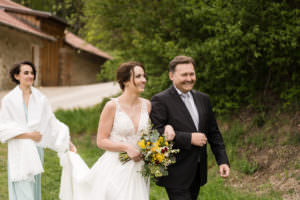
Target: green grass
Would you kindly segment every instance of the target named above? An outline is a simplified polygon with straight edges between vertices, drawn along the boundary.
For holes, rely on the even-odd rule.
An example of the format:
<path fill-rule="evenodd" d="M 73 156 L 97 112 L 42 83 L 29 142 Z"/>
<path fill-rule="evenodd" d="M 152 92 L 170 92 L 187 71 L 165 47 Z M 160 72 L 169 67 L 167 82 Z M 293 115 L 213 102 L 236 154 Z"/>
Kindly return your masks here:
<path fill-rule="evenodd" d="M 259 197 L 253 194 L 248 193 L 244 193 L 227 185 L 225 181 L 216 175 L 217 167 L 212 167 L 210 170 L 208 184 L 201 188 L 200 195 L 199 199 L 204 200 L 245 200 L 243 199 L 252 200 L 261 200 L 282 199 L 277 195 L 275 196 Z M 45 154 L 45 160 L 44 164 L 45 172 L 42 177 L 42 192 L 43 200 L 54 200 L 58 199 L 60 179 L 61 173 L 61 169 L 59 165 L 59 161 L 55 152 L 46 149 Z M 74 145 L 76 145 L 81 156 L 86 162 L 90 167 L 96 162 L 98 158 L 102 155 L 103 151 L 97 148 L 93 137 L 87 135 L 83 136 L 77 136 L 73 138 Z M 8 199 L 7 188 L 6 161 L 6 156 L 7 155 L 3 156 L 6 151 L 6 145 L 0 145 L 1 152 L 0 179 L 0 199 L 4 200 Z M 151 182 L 150 200 L 166 200 L 168 199 L 164 188 L 158 186 Z"/>
<path fill-rule="evenodd" d="M 201 189 L 200 194 L 201 200 L 205 199 L 210 200 L 242 200 L 246 199 L 253 200 L 260 200 L 281 199 L 277 195 L 275 198 L 270 196 L 266 197 L 258 197 L 252 194 L 244 194 L 240 191 L 237 191 L 231 187 L 225 186 L 224 180 L 215 175 L 217 168 L 214 166 L 209 174 L 209 183 Z M 47 200 L 51 200 L 56 198 L 58 194 L 60 171 L 58 160 L 55 153 L 51 151 L 46 151 L 45 158 L 45 170 L 46 172 L 43 177 L 43 194 L 48 193 L 43 197 Z M 102 155 L 103 151 L 98 149 L 93 141 L 90 136 L 83 136 L 74 138 L 74 143 L 77 147 L 81 156 L 86 162 L 90 167 L 96 162 L 98 158 Z M 151 183 L 150 200 L 168 200 L 167 195 L 164 188 L 157 186 L 152 180 Z M 48 188 L 52 188 L 50 193 Z"/>
<path fill-rule="evenodd" d="M 210 174 L 210 179 L 208 183 L 203 187 L 201 187 L 200 194 L 198 200 L 250 200 L 277 200 L 281 199 L 280 195 L 278 193 L 274 193 L 269 195 L 257 196 L 255 194 L 251 193 L 246 193 L 233 188 L 225 185 L 226 180 L 225 182 L 222 178 L 218 177 L 214 177 Z"/>
<path fill-rule="evenodd" d="M 231 170 L 239 172 L 246 175 L 250 175 L 256 172 L 260 168 L 255 160 L 249 160 L 249 153 L 247 149 L 249 145 L 254 145 L 258 147 L 265 143 L 272 143 L 273 138 L 265 134 L 270 124 L 265 119 L 263 115 L 256 119 L 254 124 L 261 127 L 260 131 L 249 135 L 245 125 L 237 121 L 230 122 L 227 131 L 223 131 L 223 137 L 226 145 L 226 149 L 231 165 Z M 105 99 L 103 102 L 91 108 L 86 109 L 60 110 L 55 113 L 58 119 L 64 122 L 69 126 L 73 136 L 73 142 L 76 145 L 81 156 L 90 167 L 96 162 L 103 152 L 96 147 L 94 134 L 97 132 L 97 127 L 100 113 L 106 102 L 110 99 Z M 213 154 L 208 150 L 208 161 L 209 171 L 208 184 L 201 188 L 200 195 L 202 200 L 238 200 L 242 199 L 253 200 L 281 200 L 280 193 L 272 191 L 264 196 L 256 196 L 255 194 L 245 193 L 236 188 L 231 187 L 227 181 L 222 179 L 217 175 L 217 169 Z M 43 200 L 54 200 L 58 199 L 61 170 L 56 153 L 47 149 L 45 152 L 45 162 L 44 164 L 45 172 L 42 177 L 42 192 Z M 0 144 L 0 200 L 8 199 L 7 188 L 7 175 L 6 171 L 7 149 L 7 145 Z M 166 200 L 168 199 L 164 188 L 158 186 L 151 182 L 150 200 Z M 299 162 L 294 168 L 299 169 Z M 296 140 L 299 145 L 299 136 Z M 269 185 L 267 187 L 273 189 Z"/>
<path fill-rule="evenodd" d="M 103 108 L 107 101 L 109 101 L 109 98 L 104 98 L 104 100 L 99 104 L 95 105 L 95 106 L 83 109 L 82 108 L 78 108 L 70 110 L 64 110 L 60 109 L 55 112 L 56 117 L 61 121 L 69 126 L 70 130 L 73 134 L 87 134 L 91 135 L 97 132 L 98 123 L 100 115 L 101 112 Z"/>
<path fill-rule="evenodd" d="M 231 164 L 231 168 L 240 172 L 247 174 L 253 174 L 258 168 L 258 164 L 254 161 L 249 161 L 247 157 L 247 151 L 245 151 L 245 142 L 243 141 L 243 137 L 246 133 L 245 129 L 239 122 L 235 121 L 234 121 L 229 129 L 223 133 L 224 142 L 226 146 L 227 155 L 228 155 Z M 213 155 L 210 150 L 209 152 L 208 150 L 209 158 L 208 156 L 209 160 L 208 159 L 209 166 L 215 166 L 216 164 L 215 160 L 213 159 Z M 247 140 L 249 139 L 248 137 Z"/>
<path fill-rule="evenodd" d="M 4 200 L 8 199 L 7 190 L 8 190 L 7 185 L 7 179 L 8 181 L 7 174 L 7 144 L 1 144 L 0 142 L 0 200 Z"/>

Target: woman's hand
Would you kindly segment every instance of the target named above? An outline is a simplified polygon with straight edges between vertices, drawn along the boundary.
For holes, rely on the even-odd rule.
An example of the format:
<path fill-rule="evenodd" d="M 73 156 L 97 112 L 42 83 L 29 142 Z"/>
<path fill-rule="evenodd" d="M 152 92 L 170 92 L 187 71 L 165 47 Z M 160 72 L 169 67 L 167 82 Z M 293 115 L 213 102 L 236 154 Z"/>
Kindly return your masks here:
<path fill-rule="evenodd" d="M 166 125 L 164 130 L 164 134 L 166 137 L 168 141 L 170 141 L 174 140 L 175 136 L 175 132 L 172 126 L 170 125 Z"/>
<path fill-rule="evenodd" d="M 42 136 L 40 132 L 33 132 L 29 133 L 29 138 L 36 142 L 40 142 L 42 138 Z"/>
<path fill-rule="evenodd" d="M 126 153 L 128 154 L 129 158 L 136 162 L 140 161 L 142 159 L 141 154 L 136 148 L 130 145 L 127 147 Z"/>
<path fill-rule="evenodd" d="M 72 152 L 76 153 L 77 151 L 77 149 L 75 145 L 70 141 L 69 144 L 69 150 Z"/>

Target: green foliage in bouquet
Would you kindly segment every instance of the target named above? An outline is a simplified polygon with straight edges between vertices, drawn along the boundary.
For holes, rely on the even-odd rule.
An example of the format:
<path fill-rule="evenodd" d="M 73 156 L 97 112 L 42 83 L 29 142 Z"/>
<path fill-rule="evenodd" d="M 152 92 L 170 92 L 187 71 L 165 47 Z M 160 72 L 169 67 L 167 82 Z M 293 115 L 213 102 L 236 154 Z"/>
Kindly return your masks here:
<path fill-rule="evenodd" d="M 148 126 L 147 129 L 142 130 L 142 134 L 140 139 L 137 144 L 143 157 L 144 164 L 143 168 L 141 172 L 144 177 L 155 177 L 155 178 L 169 175 L 168 174 L 168 167 L 172 164 L 176 163 L 175 154 L 179 153 L 179 149 L 173 149 L 173 143 L 166 140 L 165 136 L 160 136 L 159 132 L 155 129 L 152 129 L 152 126 Z M 130 159 L 125 151 L 119 154 L 119 158 L 122 163 L 127 163 Z"/>

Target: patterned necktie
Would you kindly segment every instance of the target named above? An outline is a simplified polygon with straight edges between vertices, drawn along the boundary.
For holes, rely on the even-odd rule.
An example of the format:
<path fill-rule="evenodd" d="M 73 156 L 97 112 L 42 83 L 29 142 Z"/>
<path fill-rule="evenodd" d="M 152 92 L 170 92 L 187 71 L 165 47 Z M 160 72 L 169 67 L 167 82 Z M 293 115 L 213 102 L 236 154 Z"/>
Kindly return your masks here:
<path fill-rule="evenodd" d="M 182 98 L 191 116 L 196 128 L 198 129 L 199 121 L 199 117 L 197 112 L 198 111 L 194 109 L 196 108 L 193 108 L 191 101 L 190 97 L 191 98 L 192 98 L 190 94 L 188 93 L 185 94 L 183 93 L 180 95 L 184 98 Z"/>

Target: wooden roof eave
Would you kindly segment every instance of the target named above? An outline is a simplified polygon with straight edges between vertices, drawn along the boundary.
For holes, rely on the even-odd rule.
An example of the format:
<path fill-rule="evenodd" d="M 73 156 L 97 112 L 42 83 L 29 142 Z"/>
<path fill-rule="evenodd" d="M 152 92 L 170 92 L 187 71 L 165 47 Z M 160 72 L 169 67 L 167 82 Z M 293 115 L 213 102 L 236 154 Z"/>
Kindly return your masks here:
<path fill-rule="evenodd" d="M 23 14 L 31 15 L 36 16 L 42 18 L 49 18 L 59 22 L 66 26 L 69 26 L 69 24 L 64 20 L 56 16 L 55 16 L 48 12 L 33 10 L 28 10 L 16 8 L 8 7 L 4 6 L 0 6 L 1 8 L 5 9 L 5 11 L 18 13 Z"/>
<path fill-rule="evenodd" d="M 57 41 L 56 40 L 56 38 L 51 36 L 42 35 L 31 32 L 17 27 L 10 24 L 6 23 L 0 21 L 0 25 L 1 24 L 14 29 L 20 31 L 21 31 L 25 33 L 39 37 L 43 39 L 49 40 L 53 42 Z"/>
<path fill-rule="evenodd" d="M 79 50 L 80 51 L 86 52 L 86 53 L 94 55 L 98 57 L 100 57 L 106 60 L 111 60 L 114 58 L 110 57 L 109 57 L 102 55 L 97 54 L 93 52 L 82 49 L 72 45 L 72 44 L 69 43 L 65 41 L 65 45 L 66 44 L 77 51 Z"/>

